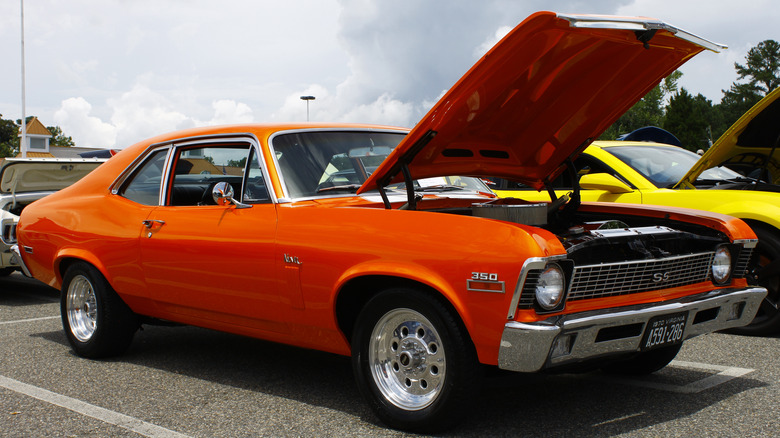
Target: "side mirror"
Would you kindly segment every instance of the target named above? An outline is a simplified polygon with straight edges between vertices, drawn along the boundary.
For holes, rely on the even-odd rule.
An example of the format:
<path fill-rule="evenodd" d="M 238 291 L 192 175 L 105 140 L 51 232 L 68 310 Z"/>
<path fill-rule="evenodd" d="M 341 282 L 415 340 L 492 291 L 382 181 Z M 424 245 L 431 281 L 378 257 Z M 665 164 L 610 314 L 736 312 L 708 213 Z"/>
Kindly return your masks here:
<path fill-rule="evenodd" d="M 612 175 L 605 173 L 595 173 L 593 174 L 587 174 L 580 177 L 579 186 L 584 189 L 595 190 L 602 190 L 607 191 L 613 194 L 618 194 L 629 193 L 633 191 L 632 188 Z"/>
<path fill-rule="evenodd" d="M 234 199 L 234 191 L 232 186 L 226 182 L 217 182 L 212 189 L 212 197 L 215 203 L 220 206 L 227 206 L 229 203 L 234 205 L 238 208 L 251 208 L 252 204 L 244 204 Z"/>

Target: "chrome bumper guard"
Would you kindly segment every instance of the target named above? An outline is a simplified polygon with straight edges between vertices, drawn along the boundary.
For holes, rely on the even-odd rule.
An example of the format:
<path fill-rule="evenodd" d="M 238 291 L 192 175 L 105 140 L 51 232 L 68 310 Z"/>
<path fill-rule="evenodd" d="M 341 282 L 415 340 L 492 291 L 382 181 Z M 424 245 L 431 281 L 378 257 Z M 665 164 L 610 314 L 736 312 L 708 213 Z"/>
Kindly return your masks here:
<path fill-rule="evenodd" d="M 18 244 L 10 246 L 13 260 L 18 263 L 24 275 L 28 277 L 32 277 L 31 273 L 25 264 L 23 259 L 20 253 Z"/>
<path fill-rule="evenodd" d="M 606 309 L 554 317 L 543 321 L 528 323 L 509 321 L 505 326 L 500 345 L 498 361 L 499 368 L 521 372 L 530 372 L 607 356 L 640 351 L 640 344 L 648 322 L 653 317 L 687 311 L 688 316 L 683 335 L 683 340 L 703 334 L 725 329 L 747 325 L 755 316 L 762 301 L 767 296 L 767 289 L 760 287 L 720 289 L 665 302 Z"/>

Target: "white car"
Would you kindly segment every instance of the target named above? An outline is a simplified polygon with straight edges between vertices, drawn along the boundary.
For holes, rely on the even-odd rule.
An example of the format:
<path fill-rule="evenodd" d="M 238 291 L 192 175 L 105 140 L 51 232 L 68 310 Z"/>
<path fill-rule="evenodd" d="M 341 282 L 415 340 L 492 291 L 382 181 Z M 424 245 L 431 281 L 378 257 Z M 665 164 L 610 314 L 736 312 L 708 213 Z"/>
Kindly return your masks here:
<path fill-rule="evenodd" d="M 3 160 L 0 169 L 0 220 L 2 224 L 2 244 L 0 244 L 0 276 L 6 276 L 19 269 L 19 263 L 10 250 L 10 246 L 16 243 L 16 225 L 22 209 L 33 202 L 70 185 L 80 179 L 103 163 L 107 159 L 85 158 L 8 158 Z"/>

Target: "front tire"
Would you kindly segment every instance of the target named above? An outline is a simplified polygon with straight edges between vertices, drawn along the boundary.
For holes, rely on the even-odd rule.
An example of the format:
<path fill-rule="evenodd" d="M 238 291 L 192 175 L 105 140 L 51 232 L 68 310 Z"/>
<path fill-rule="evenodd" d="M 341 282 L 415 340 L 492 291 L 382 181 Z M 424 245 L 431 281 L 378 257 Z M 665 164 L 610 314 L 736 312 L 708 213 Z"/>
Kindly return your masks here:
<path fill-rule="evenodd" d="M 12 274 L 16 269 L 14 268 L 0 268 L 0 277 L 8 276 Z"/>
<path fill-rule="evenodd" d="M 67 269 L 63 282 L 61 294 L 61 316 L 64 330 L 71 346 L 79 356 L 95 359 L 122 354 L 128 348 L 139 325 L 137 316 L 132 312 L 116 293 L 98 270 L 85 262 L 76 262 Z"/>
<path fill-rule="evenodd" d="M 614 374 L 633 375 L 646 375 L 657 371 L 668 365 L 678 354 L 683 344 L 678 344 L 659 348 L 639 353 L 629 358 L 610 363 L 602 367 L 605 372 Z"/>
<path fill-rule="evenodd" d="M 382 292 L 370 300 L 357 319 L 352 339 L 352 357 L 353 369 L 358 387 L 372 409 L 382 422 L 393 428 L 418 432 L 436 432 L 452 426 L 467 408 L 469 400 L 480 380 L 481 372 L 474 347 L 459 319 L 450 309 L 432 295 L 419 290 L 405 289 L 391 289 Z"/>

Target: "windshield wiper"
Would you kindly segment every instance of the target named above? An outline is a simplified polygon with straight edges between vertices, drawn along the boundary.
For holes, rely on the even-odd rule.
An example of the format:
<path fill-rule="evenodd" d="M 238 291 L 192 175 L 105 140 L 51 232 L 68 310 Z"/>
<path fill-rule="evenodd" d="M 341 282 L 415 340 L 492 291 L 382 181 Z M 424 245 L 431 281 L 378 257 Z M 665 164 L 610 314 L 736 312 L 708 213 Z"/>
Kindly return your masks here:
<path fill-rule="evenodd" d="M 429 192 L 436 191 L 454 191 L 469 190 L 465 187 L 453 185 L 442 184 L 440 185 L 426 186 L 415 189 L 415 191 Z"/>
<path fill-rule="evenodd" d="M 344 191 L 355 192 L 362 186 L 357 184 L 349 184 L 345 185 L 341 185 L 326 187 L 318 188 L 315 193 L 319 193 L 331 191 Z"/>
<path fill-rule="evenodd" d="M 745 177 L 733 177 L 735 178 L 721 179 L 712 179 L 700 178 L 694 181 L 694 185 L 703 184 L 712 184 L 716 185 L 723 184 L 748 183 L 757 183 L 761 181 L 753 178 Z"/>

